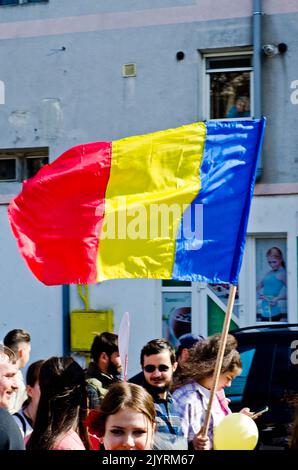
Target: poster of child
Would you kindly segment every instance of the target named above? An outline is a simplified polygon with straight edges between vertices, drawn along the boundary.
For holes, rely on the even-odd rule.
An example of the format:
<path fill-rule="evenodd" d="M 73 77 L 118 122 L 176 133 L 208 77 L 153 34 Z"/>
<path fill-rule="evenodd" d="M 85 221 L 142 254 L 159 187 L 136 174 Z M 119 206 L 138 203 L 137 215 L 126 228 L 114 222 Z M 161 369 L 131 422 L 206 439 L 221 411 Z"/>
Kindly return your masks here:
<path fill-rule="evenodd" d="M 287 285 L 286 266 L 282 248 L 276 246 L 272 246 L 266 251 L 265 256 L 267 265 L 267 269 L 265 273 L 260 272 L 260 263 L 257 262 L 257 281 L 259 273 L 259 280 L 256 287 L 257 301 L 257 321 L 287 321 Z M 270 269 L 268 271 L 268 265 Z"/>

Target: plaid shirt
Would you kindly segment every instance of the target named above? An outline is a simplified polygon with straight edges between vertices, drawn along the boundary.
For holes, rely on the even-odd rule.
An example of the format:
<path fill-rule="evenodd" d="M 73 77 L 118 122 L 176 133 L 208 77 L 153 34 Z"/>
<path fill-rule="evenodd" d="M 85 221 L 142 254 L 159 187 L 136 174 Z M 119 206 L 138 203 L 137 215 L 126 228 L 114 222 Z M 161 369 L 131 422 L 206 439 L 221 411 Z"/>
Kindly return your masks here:
<path fill-rule="evenodd" d="M 195 382 L 191 382 L 175 390 L 173 397 L 177 405 L 176 407 L 176 411 L 180 417 L 183 434 L 190 443 L 203 425 L 208 405 L 210 395 L 210 391 Z M 219 403 L 224 399 L 221 393 L 220 398 L 216 395 L 212 405 L 211 416 L 211 420 L 208 432 L 211 446 L 213 445 L 213 427 L 217 425 L 223 418 L 230 411 L 225 402 L 225 411 L 223 408 L 223 403 Z"/>
<path fill-rule="evenodd" d="M 157 415 L 156 420 L 156 428 L 154 442 L 154 449 L 159 449 L 166 450 L 170 449 L 183 450 L 187 449 L 187 442 L 183 435 L 179 414 L 178 416 L 176 404 L 171 394 L 168 391 L 166 399 L 162 399 L 157 396 L 153 396 L 156 411 Z"/>

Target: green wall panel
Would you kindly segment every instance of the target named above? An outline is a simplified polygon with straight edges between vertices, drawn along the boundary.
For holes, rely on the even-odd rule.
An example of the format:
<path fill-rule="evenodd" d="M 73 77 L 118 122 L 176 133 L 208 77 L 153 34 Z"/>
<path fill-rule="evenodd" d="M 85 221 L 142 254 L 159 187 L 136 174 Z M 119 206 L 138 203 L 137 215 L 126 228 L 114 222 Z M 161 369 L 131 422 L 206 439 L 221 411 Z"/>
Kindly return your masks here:
<path fill-rule="evenodd" d="M 213 335 L 213 334 L 221 332 L 222 330 L 224 319 L 225 312 L 209 297 L 208 298 L 208 335 Z M 231 321 L 229 331 L 233 330 L 238 328 L 238 326 L 232 319 Z"/>

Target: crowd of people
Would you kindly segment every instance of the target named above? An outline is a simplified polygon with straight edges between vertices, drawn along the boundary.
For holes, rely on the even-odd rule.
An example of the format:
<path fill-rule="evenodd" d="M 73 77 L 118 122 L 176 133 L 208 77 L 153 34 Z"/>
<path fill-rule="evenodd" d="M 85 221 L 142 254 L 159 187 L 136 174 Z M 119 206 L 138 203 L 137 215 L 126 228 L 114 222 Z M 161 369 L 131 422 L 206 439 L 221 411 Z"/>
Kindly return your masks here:
<path fill-rule="evenodd" d="M 141 372 L 126 382 L 121 381 L 121 365 L 117 335 L 107 332 L 95 336 L 91 349 L 91 361 L 86 371 L 71 357 L 53 357 L 31 363 L 27 371 L 25 385 L 21 370 L 29 362 L 31 345 L 30 334 L 23 330 L 13 330 L 6 335 L 0 349 L 0 450 L 151 450 L 209 450 L 213 449 L 213 429 L 227 415 L 231 413 L 224 391 L 241 372 L 242 366 L 235 338 L 229 334 L 225 351 L 217 389 L 211 410 L 211 420 L 207 435 L 202 430 L 212 386 L 215 364 L 220 342 L 220 334 L 205 338 L 188 334 L 181 337 L 177 352 L 166 339 L 152 339 L 142 349 L 140 355 Z M 296 419 L 290 446 L 297 449 L 298 427 Z M 250 410 L 245 408 L 241 412 L 250 416 Z"/>

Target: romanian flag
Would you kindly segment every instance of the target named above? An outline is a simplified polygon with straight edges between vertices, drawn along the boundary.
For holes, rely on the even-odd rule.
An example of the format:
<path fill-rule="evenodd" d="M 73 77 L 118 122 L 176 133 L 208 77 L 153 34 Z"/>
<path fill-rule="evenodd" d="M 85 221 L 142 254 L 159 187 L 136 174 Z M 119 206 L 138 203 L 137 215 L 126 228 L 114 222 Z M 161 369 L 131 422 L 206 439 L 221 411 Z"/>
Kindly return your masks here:
<path fill-rule="evenodd" d="M 250 205 L 253 192 L 256 168 L 265 126 L 264 119 L 256 120 L 201 122 L 145 135 L 129 137 L 112 142 L 99 142 L 80 145 L 68 150 L 50 164 L 43 167 L 35 176 L 24 182 L 22 191 L 11 203 L 8 209 L 9 218 L 20 252 L 32 272 L 39 280 L 48 285 L 65 284 L 88 284 L 116 278 L 147 278 L 232 283 L 236 285 L 241 264 Z"/>

